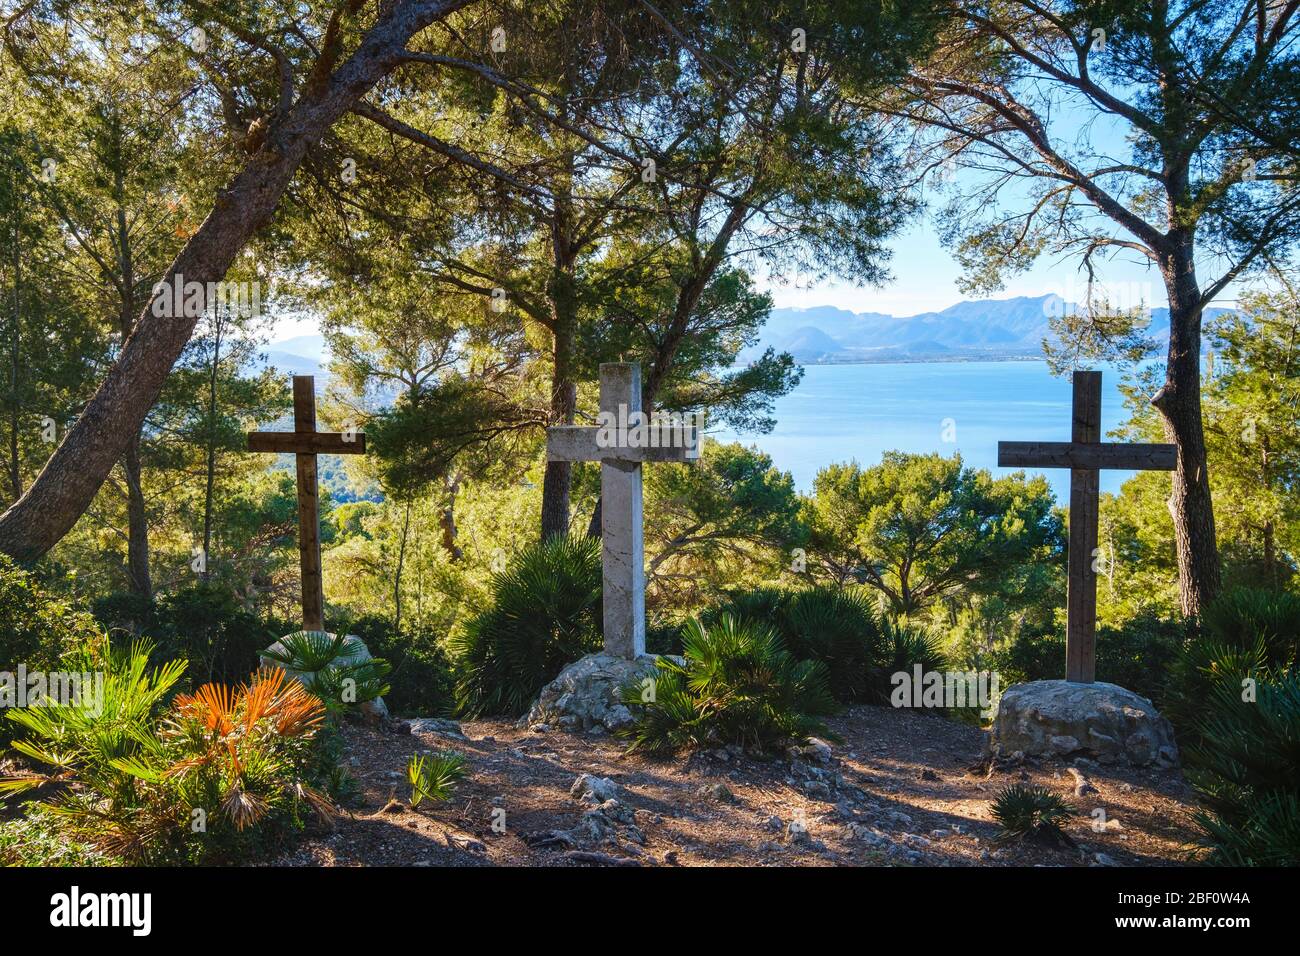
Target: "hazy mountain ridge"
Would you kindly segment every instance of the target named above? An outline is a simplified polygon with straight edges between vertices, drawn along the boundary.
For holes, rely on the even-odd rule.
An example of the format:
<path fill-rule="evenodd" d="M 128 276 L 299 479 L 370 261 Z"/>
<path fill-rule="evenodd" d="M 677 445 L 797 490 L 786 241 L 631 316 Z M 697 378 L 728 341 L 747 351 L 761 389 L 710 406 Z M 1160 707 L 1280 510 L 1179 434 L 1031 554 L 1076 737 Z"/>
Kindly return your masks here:
<path fill-rule="evenodd" d="M 1048 295 L 997 300 L 962 301 L 941 311 L 898 317 L 876 312 L 856 313 L 831 306 L 774 309 L 762 333 L 759 344 L 742 355 L 743 360 L 769 347 L 789 353 L 799 362 L 810 364 L 850 362 L 1042 358 L 1042 341 L 1051 336 L 1050 319 L 1076 307 L 1064 304 L 1059 296 Z M 1148 335 L 1159 342 L 1168 332 L 1168 308 L 1152 308 Z M 1207 316 L 1226 310 L 1207 309 Z"/>

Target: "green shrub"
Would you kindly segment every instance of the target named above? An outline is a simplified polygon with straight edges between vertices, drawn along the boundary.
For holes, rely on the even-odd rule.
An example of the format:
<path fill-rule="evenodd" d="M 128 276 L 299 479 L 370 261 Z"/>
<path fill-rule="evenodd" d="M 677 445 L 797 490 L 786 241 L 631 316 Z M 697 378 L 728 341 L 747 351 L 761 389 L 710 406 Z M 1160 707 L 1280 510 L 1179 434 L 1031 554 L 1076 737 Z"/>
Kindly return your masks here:
<path fill-rule="evenodd" d="M 687 624 L 683 633 L 684 664 L 660 657 L 654 679 L 652 700 L 646 700 L 642 681 L 623 688 L 623 698 L 639 719 L 623 733 L 633 741 L 629 749 L 664 754 L 691 748 L 736 744 L 752 751 L 768 751 L 788 742 L 801 742 L 814 734 L 828 734 L 820 717 L 837 709 L 824 663 L 795 659 L 784 647 L 779 637 L 770 629 L 751 620 L 724 615 L 710 627 L 697 620 Z"/>
<path fill-rule="evenodd" d="M 414 756 L 409 762 L 407 776 L 412 789 L 411 806 L 416 808 L 425 798 L 433 802 L 442 802 L 450 798 L 457 782 L 465 777 L 466 760 L 459 754 L 448 751 Z"/>
<path fill-rule="evenodd" d="M 365 655 L 367 650 L 357 636 L 317 631 L 298 631 L 281 637 L 276 644 L 262 652 L 263 658 L 298 675 L 310 691 L 332 712 L 342 712 L 352 707 L 383 696 L 389 689 L 386 678 L 391 668 L 385 659 Z"/>
<path fill-rule="evenodd" d="M 1061 827 L 1061 821 L 1075 810 L 1072 805 L 1043 787 L 1035 785 L 1017 784 L 1002 790 L 991 805 L 991 814 L 1003 830 L 997 842 L 1006 842 L 1019 839 L 1031 839 L 1054 845 L 1073 845 Z"/>
<path fill-rule="evenodd" d="M 56 812 L 67 837 L 113 859 L 145 863 L 224 862 L 245 859 L 303 822 L 304 810 L 326 816 L 332 809 L 327 798 L 314 788 L 308 772 L 316 763 L 314 739 L 325 715 L 321 702 L 277 669 L 267 670 L 239 689 L 209 684 L 167 703 L 185 668 L 181 660 L 150 668 L 150 646 L 140 643 L 127 648 L 111 648 L 81 662 L 81 669 L 103 673 L 103 692 L 97 706 L 42 706 L 11 712 L 7 717 L 27 733 L 14 747 L 39 769 L 0 781 L 0 792 L 18 794 L 50 786 L 57 790 L 43 804 Z"/>
<path fill-rule="evenodd" d="M 523 713 L 544 685 L 555 677 L 565 665 L 601 648 L 601 566 L 599 541 L 585 537 L 555 538 L 522 549 L 504 572 L 493 577 L 489 606 L 469 620 L 447 643 L 457 669 L 456 699 L 458 710 L 469 717 L 493 714 L 516 716 Z"/>
<path fill-rule="evenodd" d="M 1207 861 L 1215 865 L 1300 866 L 1300 671 L 1293 670 L 1273 676 L 1255 670 L 1255 701 L 1243 700 L 1241 681 L 1218 681 L 1204 702 L 1203 715 L 1196 723 L 1197 743 L 1183 749 L 1187 773 L 1204 809 L 1197 817 L 1208 853 Z"/>
<path fill-rule="evenodd" d="M 1159 704 L 1163 702 L 1169 674 L 1182 646 L 1184 629 L 1181 623 L 1142 615 L 1120 626 L 1099 628 L 1096 640 L 1096 679 L 1121 685 Z M 1065 671 L 1065 640 L 1061 634 L 1026 631 L 993 652 L 988 659 L 990 668 L 1000 673 L 1002 685 L 1027 681 L 1063 679 Z"/>
<path fill-rule="evenodd" d="M 1270 664 L 1288 667 L 1297 664 L 1300 657 L 1300 595 L 1284 591 L 1238 588 L 1224 592 L 1204 610 L 1201 620 L 1202 630 L 1211 642 L 1238 648 L 1250 647 L 1257 641 L 1262 641 Z"/>
<path fill-rule="evenodd" d="M 856 592 L 831 587 L 816 586 L 790 592 L 773 588 L 760 588 L 733 594 L 726 603 L 705 613 L 701 619 L 708 625 L 727 615 L 773 628 L 793 657 L 822 662 L 828 670 L 831 692 L 842 703 L 887 697 L 887 682 L 882 693 L 876 686 L 884 660 L 882 627 L 870 603 Z"/>
<path fill-rule="evenodd" d="M 1184 748 L 1199 744 L 1199 730 L 1208 703 L 1221 685 L 1239 694 L 1242 679 L 1253 673 L 1279 672 L 1297 665 L 1297 643 L 1300 639 L 1300 600 L 1294 594 L 1246 589 L 1225 591 L 1203 611 L 1199 632 L 1193 633 L 1171 662 L 1162 709 L 1177 731 Z"/>
<path fill-rule="evenodd" d="M 54 670 L 64 656 L 100 639 L 102 631 L 91 616 L 79 611 L 47 592 L 31 574 L 16 566 L 7 556 L 0 554 L 0 671 L 14 672 L 21 663 L 29 670 Z"/>
<path fill-rule="evenodd" d="M 455 709 L 454 682 L 452 661 L 439 636 L 431 631 L 413 630 L 394 631 L 390 619 L 372 615 L 358 619 L 349 625 L 348 632 L 361 638 L 374 655 L 386 659 L 392 666 L 387 679 L 391 689 L 384 695 L 388 708 L 395 713 L 425 716 L 450 716 Z"/>
<path fill-rule="evenodd" d="M 113 866 L 118 861 L 96 850 L 92 845 L 72 838 L 67 831 L 66 818 L 43 804 L 29 804 L 25 809 L 25 814 L 0 823 L 0 866 L 64 867 Z"/>
<path fill-rule="evenodd" d="M 274 641 L 281 631 L 242 606 L 235 594 L 223 585 L 201 583 L 161 597 L 155 603 L 128 593 L 110 595 L 93 602 L 92 612 L 105 627 L 148 639 L 156 648 L 155 658 L 158 662 L 180 658 L 189 660 L 188 678 L 196 684 L 209 682 L 236 683 L 245 680 L 257 669 L 260 652 Z"/>

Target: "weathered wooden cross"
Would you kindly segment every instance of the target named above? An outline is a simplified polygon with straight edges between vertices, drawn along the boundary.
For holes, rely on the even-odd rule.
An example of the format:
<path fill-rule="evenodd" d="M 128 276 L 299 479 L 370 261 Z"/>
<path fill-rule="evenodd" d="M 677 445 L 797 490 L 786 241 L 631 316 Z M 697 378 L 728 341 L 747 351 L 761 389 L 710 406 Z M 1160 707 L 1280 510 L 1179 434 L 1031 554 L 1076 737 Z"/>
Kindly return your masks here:
<path fill-rule="evenodd" d="M 603 600 L 603 632 L 605 653 L 632 660 L 645 653 L 645 585 L 642 517 L 642 463 L 695 461 L 699 456 L 699 431 L 695 426 L 681 423 L 658 425 L 641 420 L 641 386 L 639 365 L 631 363 L 606 363 L 600 365 L 600 426 L 559 426 L 548 429 L 547 457 L 552 461 L 601 461 L 601 497 Z"/>
<path fill-rule="evenodd" d="M 321 569 L 318 500 L 317 454 L 362 454 L 365 450 L 365 435 L 359 432 L 333 433 L 316 431 L 314 376 L 293 376 L 294 432 L 250 432 L 247 436 L 249 452 L 292 453 L 296 455 L 299 542 L 301 577 L 301 594 L 304 630 L 323 630 L 323 585 Z"/>
<path fill-rule="evenodd" d="M 998 465 L 1005 467 L 1067 467 L 1071 469 L 1069 518 L 1066 669 L 1067 681 L 1091 684 L 1095 678 L 1096 578 L 1094 562 L 1098 549 L 1099 469 L 1172 470 L 1176 467 L 1176 448 L 1173 444 L 1110 443 L 1100 442 L 1101 371 L 1076 371 L 1073 376 L 1073 421 L 1071 442 L 998 442 Z"/>

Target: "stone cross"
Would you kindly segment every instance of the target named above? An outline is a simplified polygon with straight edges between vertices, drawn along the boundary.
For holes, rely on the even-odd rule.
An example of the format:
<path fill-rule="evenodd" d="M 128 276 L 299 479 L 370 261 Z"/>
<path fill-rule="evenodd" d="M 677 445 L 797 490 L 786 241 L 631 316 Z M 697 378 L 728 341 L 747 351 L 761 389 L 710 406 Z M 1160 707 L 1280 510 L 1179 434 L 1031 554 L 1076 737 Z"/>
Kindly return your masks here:
<path fill-rule="evenodd" d="M 1005 467 L 1067 467 L 1071 469 L 1069 522 L 1066 667 L 1066 681 L 1091 684 L 1095 678 L 1096 582 L 1095 559 L 1098 555 L 1099 469 L 1172 470 L 1176 467 L 1176 446 L 1169 444 L 1112 443 L 1100 442 L 1101 371 L 1076 371 L 1073 376 L 1073 421 L 1071 442 L 998 442 L 998 465 Z"/>
<path fill-rule="evenodd" d="M 642 515 L 642 464 L 646 462 L 684 462 L 699 459 L 699 430 L 693 424 L 649 422 L 642 413 L 640 367 L 632 363 L 606 363 L 600 365 L 600 426 L 559 426 L 548 429 L 547 458 L 551 461 L 601 461 L 601 512 L 603 592 L 603 632 L 605 653 L 631 660 L 645 653 L 645 582 Z"/>
<path fill-rule="evenodd" d="M 304 630 L 323 630 L 323 586 L 321 568 L 318 503 L 317 454 L 362 454 L 365 450 L 365 435 L 358 432 L 333 433 L 316 431 L 314 376 L 293 376 L 294 432 L 251 432 L 246 435 L 250 452 L 291 453 L 296 455 L 299 540 L 303 621 Z"/>

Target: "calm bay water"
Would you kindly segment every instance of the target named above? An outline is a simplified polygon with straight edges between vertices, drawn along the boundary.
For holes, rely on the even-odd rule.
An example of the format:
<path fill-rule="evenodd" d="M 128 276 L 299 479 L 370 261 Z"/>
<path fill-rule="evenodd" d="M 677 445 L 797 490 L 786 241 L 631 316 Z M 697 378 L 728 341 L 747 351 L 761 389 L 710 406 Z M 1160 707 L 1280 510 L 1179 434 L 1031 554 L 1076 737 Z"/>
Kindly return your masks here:
<path fill-rule="evenodd" d="M 720 440 L 754 444 L 770 455 L 778 468 L 791 472 L 800 491 L 810 491 L 816 472 L 830 463 L 854 460 L 865 466 L 878 463 L 884 451 L 960 453 L 966 465 L 989 469 L 995 476 L 1015 471 L 996 467 L 998 440 L 1069 441 L 1071 428 L 1071 385 L 1069 376 L 1052 377 L 1045 362 L 1003 362 L 807 365 L 801 385 L 775 403 L 776 428 L 768 435 L 740 436 L 723 429 L 713 435 Z M 1121 376 L 1113 369 L 1103 370 L 1102 437 L 1128 418 L 1118 388 Z M 1069 471 L 1044 470 L 1060 502 L 1068 502 Z M 1102 471 L 1101 489 L 1114 492 L 1132 472 Z M 951 420 L 951 441 L 945 441 L 946 419 Z"/>

